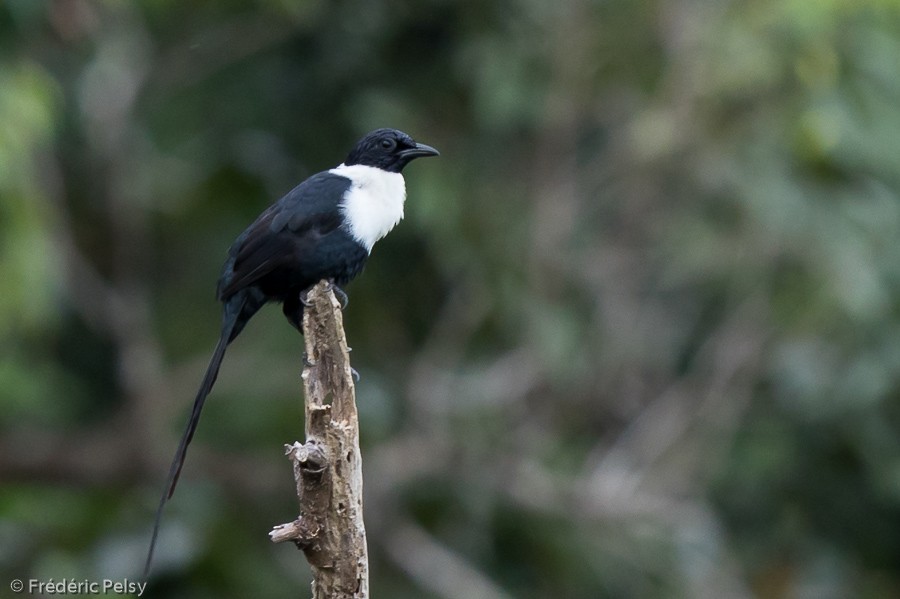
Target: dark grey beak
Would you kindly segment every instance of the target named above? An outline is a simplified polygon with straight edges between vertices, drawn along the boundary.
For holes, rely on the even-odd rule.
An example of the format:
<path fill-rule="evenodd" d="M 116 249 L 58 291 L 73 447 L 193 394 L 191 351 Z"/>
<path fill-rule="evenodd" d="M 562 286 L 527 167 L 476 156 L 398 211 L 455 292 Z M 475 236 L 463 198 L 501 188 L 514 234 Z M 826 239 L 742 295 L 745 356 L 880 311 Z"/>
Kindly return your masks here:
<path fill-rule="evenodd" d="M 415 147 L 403 150 L 400 153 L 401 156 L 408 159 L 431 156 L 439 156 L 440 154 L 438 150 L 425 144 L 416 143 Z"/>

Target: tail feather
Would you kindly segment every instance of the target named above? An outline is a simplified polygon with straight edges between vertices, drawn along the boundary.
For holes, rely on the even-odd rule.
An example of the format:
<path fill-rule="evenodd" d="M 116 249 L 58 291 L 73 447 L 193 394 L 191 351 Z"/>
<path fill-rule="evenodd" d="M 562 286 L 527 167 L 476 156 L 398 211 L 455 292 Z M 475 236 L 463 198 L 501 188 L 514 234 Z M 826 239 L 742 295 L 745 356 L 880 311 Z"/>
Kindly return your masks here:
<path fill-rule="evenodd" d="M 249 318 L 243 318 L 245 300 L 241 298 L 231 306 L 227 304 L 220 336 L 200 387 L 195 398 L 191 414 L 170 467 L 165 488 L 160 500 L 155 517 L 153 531 L 144 569 L 144 580 L 148 578 L 164 508 L 167 502 L 173 496 L 186 456 L 186 452 L 196 430 L 204 403 L 216 380 L 227 347 Z"/>

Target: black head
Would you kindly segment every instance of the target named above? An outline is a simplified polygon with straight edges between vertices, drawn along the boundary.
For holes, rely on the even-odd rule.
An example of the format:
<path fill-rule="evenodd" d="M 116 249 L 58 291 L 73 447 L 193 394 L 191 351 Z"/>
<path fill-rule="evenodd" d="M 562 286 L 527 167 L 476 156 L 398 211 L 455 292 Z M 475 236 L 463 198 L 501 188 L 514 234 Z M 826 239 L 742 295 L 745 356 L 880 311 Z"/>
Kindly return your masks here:
<path fill-rule="evenodd" d="M 383 128 L 372 131 L 360 140 L 350 153 L 344 163 L 349 166 L 356 164 L 375 167 L 391 172 L 401 172 L 404 167 L 415 158 L 429 156 L 438 156 L 439 152 L 428 145 L 417 143 L 407 134 L 395 129 Z"/>

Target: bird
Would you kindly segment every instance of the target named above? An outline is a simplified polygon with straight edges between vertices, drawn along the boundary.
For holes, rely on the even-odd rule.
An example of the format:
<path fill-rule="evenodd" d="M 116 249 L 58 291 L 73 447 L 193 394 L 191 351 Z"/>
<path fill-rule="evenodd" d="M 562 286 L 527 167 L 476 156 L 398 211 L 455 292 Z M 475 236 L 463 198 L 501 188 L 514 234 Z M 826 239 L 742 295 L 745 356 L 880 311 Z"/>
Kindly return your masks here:
<path fill-rule="evenodd" d="M 205 401 L 215 383 L 227 347 L 240 333 L 252 317 L 267 303 L 280 303 L 287 320 L 302 333 L 302 317 L 306 291 L 322 280 L 328 280 L 346 301 L 346 296 L 341 289 L 361 272 L 375 244 L 396 226 L 403 217 L 406 191 L 402 170 L 414 159 L 440 155 L 434 147 L 414 141 L 407 133 L 391 128 L 381 128 L 370 132 L 358 141 L 340 165 L 309 177 L 261 213 L 258 218 L 237 237 L 230 247 L 217 287 L 217 299 L 224 305 L 219 339 L 196 395 L 188 422 L 170 467 L 163 493 L 158 506 L 143 576 L 148 579 L 164 507 L 174 492 Z"/>

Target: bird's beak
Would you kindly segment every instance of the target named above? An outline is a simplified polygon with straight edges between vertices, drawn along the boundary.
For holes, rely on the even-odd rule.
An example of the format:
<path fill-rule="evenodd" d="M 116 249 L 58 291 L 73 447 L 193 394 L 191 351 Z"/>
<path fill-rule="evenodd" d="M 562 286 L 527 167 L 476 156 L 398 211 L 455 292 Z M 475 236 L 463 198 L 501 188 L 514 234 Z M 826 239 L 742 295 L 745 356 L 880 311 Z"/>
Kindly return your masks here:
<path fill-rule="evenodd" d="M 421 157 L 434 156 L 440 155 L 438 150 L 425 144 L 420 143 L 416 143 L 415 147 L 403 150 L 399 154 L 405 158 L 410 159 Z"/>

